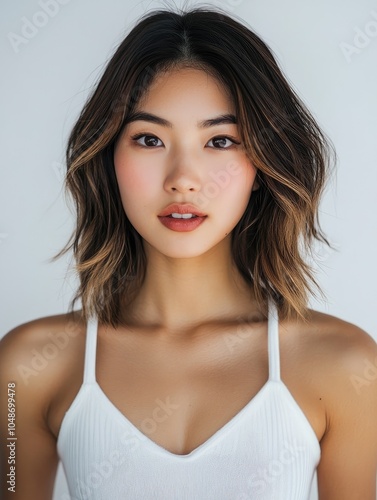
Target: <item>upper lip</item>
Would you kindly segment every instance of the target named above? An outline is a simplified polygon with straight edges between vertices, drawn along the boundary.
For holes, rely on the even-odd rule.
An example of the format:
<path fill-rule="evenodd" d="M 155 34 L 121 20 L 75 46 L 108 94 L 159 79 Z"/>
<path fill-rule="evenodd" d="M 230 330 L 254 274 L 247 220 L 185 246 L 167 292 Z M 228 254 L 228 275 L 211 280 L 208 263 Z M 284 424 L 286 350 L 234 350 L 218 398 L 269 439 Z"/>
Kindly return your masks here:
<path fill-rule="evenodd" d="M 199 216 L 207 216 L 199 210 L 193 205 L 189 204 L 179 204 L 175 203 L 167 206 L 159 215 L 160 216 L 167 216 L 172 214 L 173 213 L 186 214 L 190 213 Z"/>

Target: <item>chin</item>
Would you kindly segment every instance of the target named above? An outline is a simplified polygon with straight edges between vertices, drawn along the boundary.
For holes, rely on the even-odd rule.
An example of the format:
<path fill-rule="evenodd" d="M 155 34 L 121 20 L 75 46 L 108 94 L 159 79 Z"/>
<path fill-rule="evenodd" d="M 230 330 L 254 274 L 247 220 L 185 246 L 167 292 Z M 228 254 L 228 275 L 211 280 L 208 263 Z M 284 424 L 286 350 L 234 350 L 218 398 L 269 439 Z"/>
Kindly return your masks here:
<path fill-rule="evenodd" d="M 165 250 L 164 252 L 164 249 L 159 250 L 160 253 L 167 257 L 177 259 L 186 259 L 199 257 L 205 254 L 208 250 L 206 249 L 201 250 L 196 248 L 191 250 L 191 251 L 186 248 L 184 249 L 178 249 L 175 251 L 170 247 L 170 248 Z"/>
<path fill-rule="evenodd" d="M 199 257 L 203 255 L 212 249 L 216 245 L 208 246 L 203 246 L 203 241 L 196 241 L 198 242 L 191 241 L 189 245 L 188 242 L 178 241 L 174 242 L 166 238 L 165 240 L 166 244 L 161 245 L 161 241 L 155 245 L 151 243 L 144 240 L 144 248 L 148 253 L 153 252 L 157 252 L 166 257 L 179 259 L 183 259 Z M 200 239 L 203 240 L 203 235 Z"/>

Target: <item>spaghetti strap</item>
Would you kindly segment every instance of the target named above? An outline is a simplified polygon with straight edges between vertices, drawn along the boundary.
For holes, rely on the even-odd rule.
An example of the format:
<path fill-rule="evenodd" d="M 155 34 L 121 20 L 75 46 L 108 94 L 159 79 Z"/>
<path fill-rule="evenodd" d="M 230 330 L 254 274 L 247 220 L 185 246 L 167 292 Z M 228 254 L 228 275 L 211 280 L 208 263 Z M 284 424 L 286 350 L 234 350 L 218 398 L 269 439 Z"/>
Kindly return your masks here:
<path fill-rule="evenodd" d="M 279 344 L 278 319 L 278 311 L 276 306 L 271 297 L 268 302 L 268 351 L 269 373 L 269 380 L 280 381 L 280 367 Z M 96 366 L 96 351 L 97 343 L 98 319 L 96 316 L 92 316 L 88 319 L 87 326 L 84 368 L 84 384 L 88 384 L 96 382 L 95 370 Z"/>
<path fill-rule="evenodd" d="M 92 384 L 96 382 L 95 370 L 96 366 L 96 351 L 97 341 L 98 319 L 95 315 L 88 318 L 87 325 L 84 366 L 84 377 L 83 384 Z"/>
<path fill-rule="evenodd" d="M 271 301 L 268 305 L 268 326 L 266 334 L 268 340 L 269 380 L 243 408 L 207 439 L 186 454 L 171 451 L 158 442 L 154 434 L 159 422 L 164 421 L 178 406 L 169 394 L 159 393 L 150 415 L 142 421 L 141 430 L 118 409 L 102 390 L 95 377 L 96 347 L 99 343 L 96 318 L 88 321 L 85 355 L 85 390 L 80 390 L 62 422 L 57 447 L 69 488 L 70 499 L 82 500 L 96 500 L 125 498 L 140 499 L 151 498 L 169 500 L 176 499 L 178 490 L 180 500 L 226 499 L 291 500 L 308 500 L 316 468 L 320 461 L 321 449 L 316 435 L 310 423 L 288 389 L 280 379 L 279 364 L 278 309 Z M 284 470 L 266 476 L 270 464 L 280 464 L 288 452 L 290 459 L 284 461 Z M 101 471 L 100 483 L 91 481 L 93 462 L 96 469 Z M 116 465 L 116 473 L 106 480 L 114 469 L 109 460 Z M 228 405 L 225 399 L 220 407 Z"/>
<path fill-rule="evenodd" d="M 280 381 L 280 364 L 279 349 L 278 310 L 275 304 L 271 298 L 270 298 L 268 302 L 268 349 L 269 371 L 269 380 Z"/>

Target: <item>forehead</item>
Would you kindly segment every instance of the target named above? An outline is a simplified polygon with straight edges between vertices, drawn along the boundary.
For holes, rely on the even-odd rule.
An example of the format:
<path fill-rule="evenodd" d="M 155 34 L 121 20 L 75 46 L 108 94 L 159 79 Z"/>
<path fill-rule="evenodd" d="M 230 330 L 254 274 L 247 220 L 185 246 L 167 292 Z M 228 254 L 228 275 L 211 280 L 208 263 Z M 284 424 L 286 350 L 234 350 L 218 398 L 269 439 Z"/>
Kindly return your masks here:
<path fill-rule="evenodd" d="M 186 68 L 175 69 L 157 74 L 149 87 L 141 98 L 137 107 L 139 108 L 150 105 L 173 106 L 184 107 L 194 109 L 199 108 L 222 108 L 222 112 L 229 111 L 234 111 L 233 101 L 227 88 L 221 81 L 202 69 Z"/>

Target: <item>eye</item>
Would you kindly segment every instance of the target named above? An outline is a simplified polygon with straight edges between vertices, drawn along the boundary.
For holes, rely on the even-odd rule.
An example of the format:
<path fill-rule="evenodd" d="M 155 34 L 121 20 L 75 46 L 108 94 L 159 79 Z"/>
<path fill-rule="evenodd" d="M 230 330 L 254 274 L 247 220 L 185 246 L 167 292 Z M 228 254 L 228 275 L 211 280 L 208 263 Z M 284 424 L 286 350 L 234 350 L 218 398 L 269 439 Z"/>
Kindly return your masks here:
<path fill-rule="evenodd" d="M 231 138 L 227 136 L 219 136 L 212 138 L 209 142 L 213 141 L 217 141 L 221 140 L 224 145 L 224 141 L 229 141 L 233 144 L 240 144 L 240 142 L 238 142 Z M 215 148 L 213 149 L 230 149 L 230 145 L 229 147 L 225 147 Z"/>
<path fill-rule="evenodd" d="M 154 143 L 155 143 L 156 139 L 157 141 L 160 140 L 156 137 L 152 135 L 142 134 L 138 134 L 136 135 L 131 137 L 131 138 L 137 145 L 142 147 L 149 148 L 151 143 L 149 142 L 151 138 Z M 145 137 L 148 138 L 147 143 L 148 145 L 146 146 L 145 144 L 141 144 L 137 141 L 140 139 Z"/>
<path fill-rule="evenodd" d="M 148 149 L 159 147 L 163 143 L 160 139 L 154 135 L 150 134 L 144 134 L 137 134 L 132 136 L 131 139 L 139 146 L 143 148 L 150 148 Z M 207 144 L 208 144 L 212 141 L 216 145 L 210 148 L 214 149 L 230 149 L 233 144 L 242 144 L 234 139 L 225 135 L 220 135 L 209 140 Z M 227 141 L 231 143 L 231 144 L 226 145 Z M 143 143 L 139 142 L 142 138 Z M 161 144 L 158 144 L 158 140 L 161 143 Z"/>

